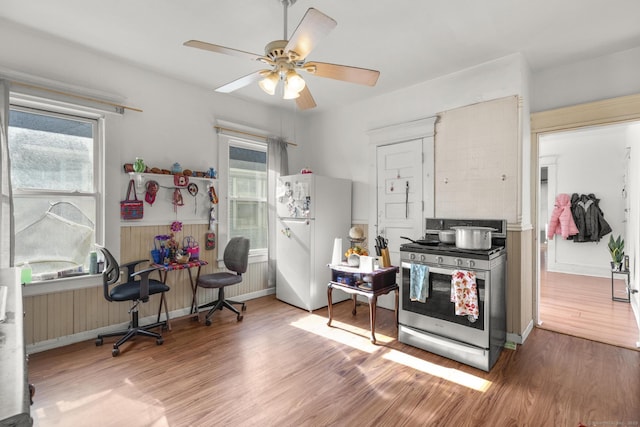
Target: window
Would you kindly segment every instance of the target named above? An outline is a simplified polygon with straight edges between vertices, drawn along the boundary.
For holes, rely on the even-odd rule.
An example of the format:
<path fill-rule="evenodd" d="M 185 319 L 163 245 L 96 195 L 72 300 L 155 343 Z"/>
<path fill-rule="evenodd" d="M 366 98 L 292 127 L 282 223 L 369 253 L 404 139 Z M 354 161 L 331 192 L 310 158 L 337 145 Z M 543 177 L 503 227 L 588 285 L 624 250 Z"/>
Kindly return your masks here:
<path fill-rule="evenodd" d="M 243 236 L 249 238 L 251 243 L 251 249 L 254 253 L 259 250 L 266 251 L 268 243 L 267 176 L 267 149 L 266 144 L 249 142 L 232 139 L 229 141 L 228 160 L 229 164 L 228 175 L 228 238 Z"/>
<path fill-rule="evenodd" d="M 98 117 L 74 111 L 73 115 L 54 110 L 29 108 L 25 106 L 11 105 L 9 115 L 8 137 L 14 210 L 15 248 L 14 265 L 19 266 L 28 261 L 32 269 L 35 281 L 73 275 L 81 271 L 88 271 L 89 253 L 96 241 L 100 242 L 102 221 L 100 183 L 101 160 L 99 139 L 101 122 Z"/>

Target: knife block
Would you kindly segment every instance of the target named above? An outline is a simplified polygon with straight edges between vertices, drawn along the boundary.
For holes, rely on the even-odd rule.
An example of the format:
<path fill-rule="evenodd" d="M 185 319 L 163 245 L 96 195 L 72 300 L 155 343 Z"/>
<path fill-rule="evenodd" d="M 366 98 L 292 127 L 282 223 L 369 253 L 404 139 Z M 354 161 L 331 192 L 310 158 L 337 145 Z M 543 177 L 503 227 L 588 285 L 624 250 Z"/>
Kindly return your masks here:
<path fill-rule="evenodd" d="M 380 263 L 380 267 L 384 267 L 383 268 L 391 266 L 389 253 L 389 249 L 387 248 L 383 248 L 385 249 L 381 249 Z"/>

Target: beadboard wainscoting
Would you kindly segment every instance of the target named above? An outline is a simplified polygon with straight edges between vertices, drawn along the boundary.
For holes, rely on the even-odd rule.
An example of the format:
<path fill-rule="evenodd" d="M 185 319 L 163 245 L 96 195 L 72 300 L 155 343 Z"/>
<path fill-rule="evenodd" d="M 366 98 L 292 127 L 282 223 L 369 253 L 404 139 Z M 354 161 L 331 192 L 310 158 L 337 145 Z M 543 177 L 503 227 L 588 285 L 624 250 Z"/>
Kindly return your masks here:
<path fill-rule="evenodd" d="M 102 286 L 24 297 L 25 323 L 25 341 L 28 351 L 35 352 L 95 338 L 96 334 L 125 327 L 130 318 L 128 311 L 131 306 L 127 303 L 108 302 L 104 297 Z M 123 264 L 127 262 L 142 259 L 150 259 L 150 251 L 153 247 L 154 236 L 168 233 L 168 226 L 121 226 L 121 244 L 119 262 Z M 245 300 L 274 293 L 276 289 L 267 287 L 267 262 L 250 263 L 242 283 L 225 290 L 225 297 L 241 300 Z M 166 295 L 169 312 L 172 318 L 188 314 L 192 296 L 188 272 L 183 270 L 169 272 L 167 282 L 171 289 Z M 201 243 L 200 258 L 209 263 L 200 270 L 202 275 L 225 269 L 223 265 L 219 268 L 217 258 L 217 241 L 215 250 L 204 250 L 204 239 L 208 225 L 196 224 L 185 224 L 182 231 L 175 236 L 181 240 L 185 236 L 193 236 Z M 159 295 L 150 296 L 149 302 L 139 305 L 141 323 L 152 320 L 157 315 L 160 299 Z M 199 289 L 197 299 L 199 304 L 211 301 L 217 297 L 217 289 Z M 191 269 L 195 281 L 196 269 Z M 153 272 L 152 278 L 159 277 Z"/>

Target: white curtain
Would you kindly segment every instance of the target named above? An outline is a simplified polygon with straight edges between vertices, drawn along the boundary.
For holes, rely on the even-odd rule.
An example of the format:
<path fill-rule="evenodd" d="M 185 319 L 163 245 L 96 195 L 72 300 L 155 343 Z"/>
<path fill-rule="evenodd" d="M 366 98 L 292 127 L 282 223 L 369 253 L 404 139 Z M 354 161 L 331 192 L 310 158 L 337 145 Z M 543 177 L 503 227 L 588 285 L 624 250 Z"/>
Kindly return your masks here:
<path fill-rule="evenodd" d="M 288 163 L 287 142 L 281 138 L 267 138 L 268 150 L 268 287 L 274 287 L 276 280 L 276 240 L 277 224 L 276 197 L 277 180 L 281 176 L 288 175 Z"/>
<path fill-rule="evenodd" d="M 6 268 L 13 265 L 13 220 L 10 172 L 10 163 L 8 147 L 8 130 L 9 108 L 9 82 L 0 78 L 0 192 L 1 201 L 0 206 L 0 268 Z"/>

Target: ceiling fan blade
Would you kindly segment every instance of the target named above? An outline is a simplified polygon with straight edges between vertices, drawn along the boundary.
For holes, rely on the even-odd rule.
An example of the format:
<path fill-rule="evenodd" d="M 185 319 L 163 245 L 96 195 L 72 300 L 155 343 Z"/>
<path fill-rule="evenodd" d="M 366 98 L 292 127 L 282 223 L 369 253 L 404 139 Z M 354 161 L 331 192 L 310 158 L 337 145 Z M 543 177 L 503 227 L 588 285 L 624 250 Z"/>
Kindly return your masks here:
<path fill-rule="evenodd" d="M 250 74 L 235 80 L 231 82 L 219 87 L 215 89 L 216 92 L 229 93 L 258 81 L 263 78 L 261 71 L 257 71 Z"/>
<path fill-rule="evenodd" d="M 230 48 L 196 40 L 189 40 L 182 45 L 209 51 L 238 57 L 245 58 L 252 60 L 257 60 L 263 57 L 261 55 Z"/>
<path fill-rule="evenodd" d="M 300 93 L 298 98 L 296 98 L 296 103 L 297 107 L 301 110 L 305 110 L 310 109 L 316 107 L 316 104 L 307 86 L 306 85 Z"/>
<path fill-rule="evenodd" d="M 307 70 L 314 75 L 363 85 L 374 86 L 377 82 L 380 73 L 379 71 L 355 67 L 319 62 L 309 62 L 304 64 L 303 68 Z M 315 68 L 315 71 L 308 70 Z"/>
<path fill-rule="evenodd" d="M 298 26 L 292 35 L 285 49 L 286 52 L 291 51 L 295 52 L 299 56 L 294 60 L 303 60 L 313 49 L 322 37 L 326 36 L 338 23 L 328 16 L 314 8 L 309 8 L 300 22 Z"/>

